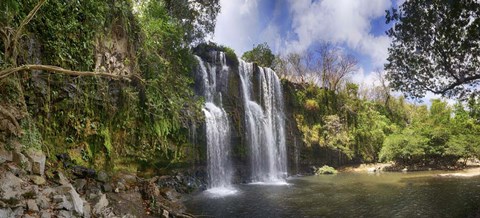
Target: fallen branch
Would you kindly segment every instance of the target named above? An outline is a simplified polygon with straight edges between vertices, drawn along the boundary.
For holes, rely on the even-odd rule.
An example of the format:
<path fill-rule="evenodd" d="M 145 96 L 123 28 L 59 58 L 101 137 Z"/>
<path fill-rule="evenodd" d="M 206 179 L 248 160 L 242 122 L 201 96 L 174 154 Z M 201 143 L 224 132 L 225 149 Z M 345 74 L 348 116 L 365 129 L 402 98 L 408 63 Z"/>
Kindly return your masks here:
<path fill-rule="evenodd" d="M 72 76 L 97 76 L 110 78 L 115 79 L 130 81 L 131 76 L 119 75 L 103 72 L 80 71 L 74 71 L 55 66 L 47 65 L 23 65 L 18 67 L 12 68 L 10 68 L 0 71 L 0 80 L 5 78 L 12 74 L 13 74 L 17 72 L 22 72 L 35 70 L 39 70 L 59 73 Z"/>

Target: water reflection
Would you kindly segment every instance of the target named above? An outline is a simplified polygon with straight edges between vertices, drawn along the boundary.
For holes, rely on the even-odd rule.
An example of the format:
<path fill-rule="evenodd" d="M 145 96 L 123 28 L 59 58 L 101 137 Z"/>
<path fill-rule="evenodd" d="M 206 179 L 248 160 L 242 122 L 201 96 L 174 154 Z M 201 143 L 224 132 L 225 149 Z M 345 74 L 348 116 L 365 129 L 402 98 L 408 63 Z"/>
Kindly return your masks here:
<path fill-rule="evenodd" d="M 278 186 L 256 185 L 239 185 L 234 187 L 240 191 L 234 195 L 221 198 L 210 198 L 203 193 L 192 196 L 186 201 L 190 213 L 197 215 L 216 217 L 465 217 L 474 216 L 480 207 L 480 177 L 466 178 L 443 178 L 435 176 L 439 172 L 429 172 L 427 173 L 386 173 L 377 175 L 345 173 L 334 176 L 315 176 L 299 178 L 292 178 L 287 182 L 291 185 Z"/>

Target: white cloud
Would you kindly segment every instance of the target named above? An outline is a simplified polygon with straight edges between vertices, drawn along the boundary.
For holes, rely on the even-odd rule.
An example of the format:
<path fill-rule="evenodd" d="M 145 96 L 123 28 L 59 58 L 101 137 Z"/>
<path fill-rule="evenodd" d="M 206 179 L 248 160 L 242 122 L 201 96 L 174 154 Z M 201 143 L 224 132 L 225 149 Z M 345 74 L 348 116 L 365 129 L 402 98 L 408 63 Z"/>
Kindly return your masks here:
<path fill-rule="evenodd" d="M 217 23 L 213 40 L 218 43 L 228 46 L 234 49 L 239 56 L 244 52 L 251 49 L 254 44 L 258 44 L 256 41 L 256 34 L 260 31 L 259 28 L 258 21 L 259 17 L 258 0 L 220 0 L 221 7 L 221 11 L 217 18 Z"/>
<path fill-rule="evenodd" d="M 375 65 L 380 65 L 385 62 L 387 55 L 387 49 L 390 43 L 390 39 L 386 35 L 376 36 L 370 34 L 372 27 L 370 23 L 374 19 L 383 16 L 386 9 L 390 8 L 392 4 L 390 0 L 322 0 L 318 1 L 304 0 L 289 0 L 292 19 L 292 32 L 297 35 L 297 39 L 286 42 L 286 51 L 301 51 L 320 41 L 327 41 L 340 44 L 345 44 L 350 48 L 370 57 Z"/>

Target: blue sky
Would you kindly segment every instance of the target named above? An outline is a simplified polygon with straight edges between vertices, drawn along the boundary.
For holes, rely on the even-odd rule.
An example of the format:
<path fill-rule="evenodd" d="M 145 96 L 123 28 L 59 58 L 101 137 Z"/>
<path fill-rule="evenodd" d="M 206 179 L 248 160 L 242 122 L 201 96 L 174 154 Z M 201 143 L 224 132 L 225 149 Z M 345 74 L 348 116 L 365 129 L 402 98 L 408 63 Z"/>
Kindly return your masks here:
<path fill-rule="evenodd" d="M 356 56 L 359 61 L 359 70 L 351 79 L 358 83 L 373 83 L 373 71 L 377 68 L 382 68 L 388 54 L 387 50 L 391 40 L 384 33 L 389 27 L 384 21 L 385 10 L 395 7 L 402 1 L 390 0 L 220 0 L 222 10 L 217 19 L 217 24 L 213 41 L 233 48 L 239 56 L 254 46 L 266 41 L 275 53 L 285 54 L 291 52 L 299 52 L 313 47 L 323 41 L 331 42 L 342 48 L 347 52 Z"/>

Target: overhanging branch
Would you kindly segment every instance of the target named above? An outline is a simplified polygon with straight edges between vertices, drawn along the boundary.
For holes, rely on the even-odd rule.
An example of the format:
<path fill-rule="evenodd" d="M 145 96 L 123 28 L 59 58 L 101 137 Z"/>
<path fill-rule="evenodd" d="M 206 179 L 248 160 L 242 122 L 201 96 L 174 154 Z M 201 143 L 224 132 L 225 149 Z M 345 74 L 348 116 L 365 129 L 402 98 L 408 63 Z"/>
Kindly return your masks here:
<path fill-rule="evenodd" d="M 10 68 L 0 71 L 0 80 L 5 78 L 12 74 L 13 74 L 17 72 L 22 72 L 34 70 L 39 70 L 51 72 L 54 72 L 66 75 L 75 76 L 97 76 L 109 78 L 114 79 L 130 81 L 131 80 L 131 76 L 119 75 L 103 72 L 80 71 L 74 71 L 55 66 L 47 65 L 23 65 L 23 66 L 12 68 Z"/>

